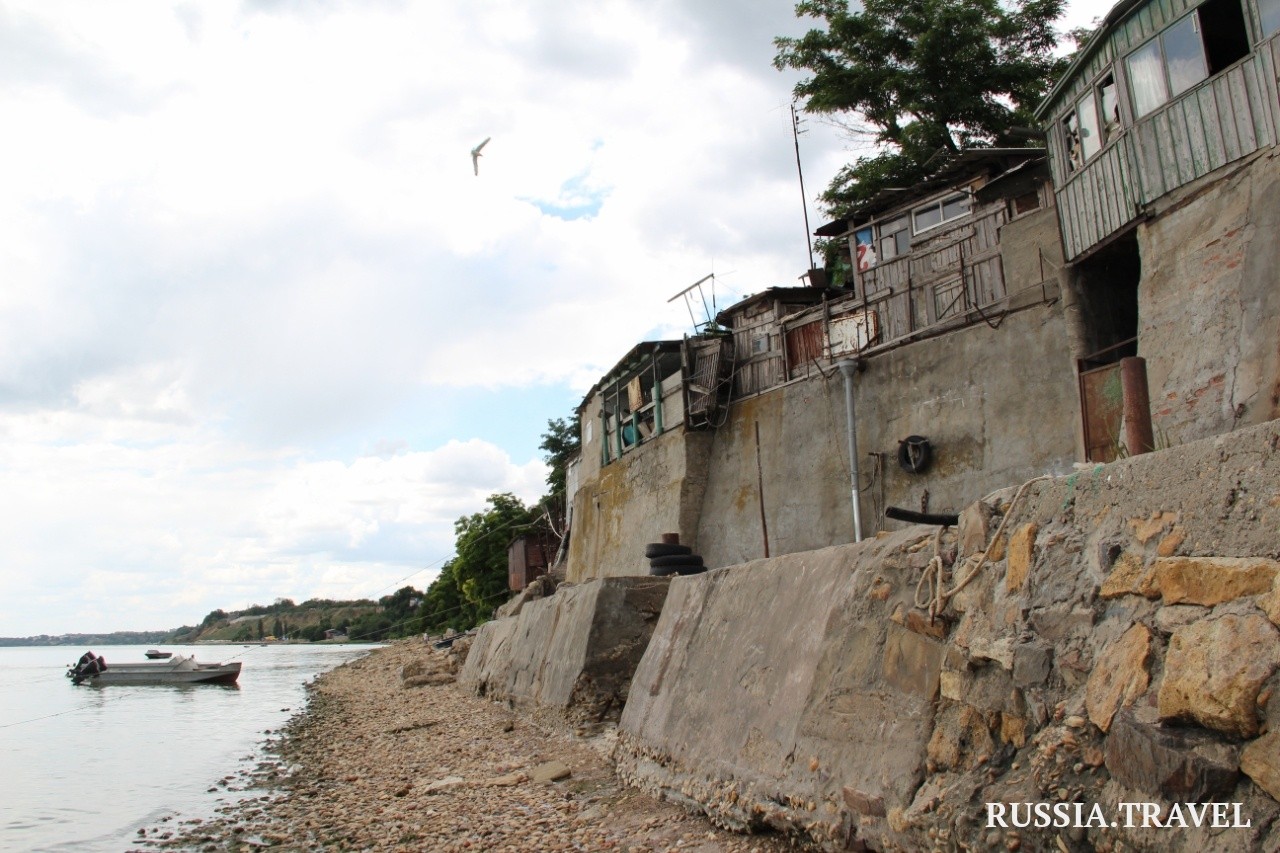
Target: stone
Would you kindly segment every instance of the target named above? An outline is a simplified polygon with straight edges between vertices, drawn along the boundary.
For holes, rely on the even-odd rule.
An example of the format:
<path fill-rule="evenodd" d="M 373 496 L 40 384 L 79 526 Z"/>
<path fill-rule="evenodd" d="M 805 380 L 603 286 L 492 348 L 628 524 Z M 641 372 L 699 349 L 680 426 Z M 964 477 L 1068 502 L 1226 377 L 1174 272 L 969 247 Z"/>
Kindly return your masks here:
<path fill-rule="evenodd" d="M 1162 557 L 1168 557 L 1172 556 L 1186 539 L 1186 531 L 1179 525 L 1175 525 L 1168 535 L 1162 538 L 1157 547 L 1157 556 Z"/>
<path fill-rule="evenodd" d="M 1170 634 L 1179 628 L 1184 627 L 1206 616 L 1210 612 L 1207 608 L 1196 605 L 1179 604 L 1160 607 L 1156 612 L 1154 616 L 1155 627 L 1165 634 Z"/>
<path fill-rule="evenodd" d="M 1151 655 L 1151 632 L 1140 623 L 1132 626 L 1117 640 L 1109 645 L 1098 658 L 1086 684 L 1085 706 L 1089 719 L 1104 732 L 1109 731 L 1114 714 L 1121 708 L 1130 705 L 1147 690 L 1150 680 L 1148 667 Z"/>
<path fill-rule="evenodd" d="M 562 780 L 572 775 L 571 769 L 562 762 L 553 760 L 536 766 L 529 771 L 529 779 L 536 783 L 549 783 Z"/>
<path fill-rule="evenodd" d="M 420 792 L 424 794 L 433 794 L 465 784 L 465 780 L 459 776 L 449 776 L 429 783 L 421 788 Z"/>
<path fill-rule="evenodd" d="M 1192 722 L 1237 738 L 1251 738 L 1259 733 L 1257 700 L 1263 684 L 1280 665 L 1280 631 L 1261 615 L 1254 613 L 1239 615 L 1229 613 L 1218 617 L 1205 619 L 1175 631 L 1171 636 L 1165 661 L 1165 671 L 1158 695 L 1159 716 L 1162 720 Z"/>
<path fill-rule="evenodd" d="M 1034 554 L 1034 546 L 1038 528 L 1037 523 L 1031 522 L 1021 526 L 1010 538 L 1008 546 L 1008 560 L 1005 581 L 1005 593 L 1013 593 L 1021 590 L 1027 581 Z"/>
<path fill-rule="evenodd" d="M 406 689 L 410 689 L 428 686 L 439 686 L 453 683 L 457 680 L 453 674 L 446 672 L 437 672 L 416 676 L 406 679 L 402 682 L 402 686 Z"/>
<path fill-rule="evenodd" d="M 1280 627 L 1280 575 L 1273 582 L 1271 590 L 1266 594 L 1261 596 L 1258 600 L 1258 605 L 1268 617 L 1271 622 L 1278 627 Z"/>
<path fill-rule="evenodd" d="M 1013 681 L 1016 686 L 1025 688 L 1045 684 L 1052 670 L 1053 647 L 1043 642 L 1036 640 L 1019 644 L 1013 648 Z"/>
<path fill-rule="evenodd" d="M 1271 797 L 1280 802 L 1280 731 L 1273 731 L 1258 738 L 1247 745 L 1242 752 L 1240 760 L 1240 769 Z"/>
<path fill-rule="evenodd" d="M 938 695 L 940 675 L 944 653 L 942 644 L 918 634 L 895 628 L 887 630 L 884 647 L 883 669 L 886 682 L 907 694 L 916 696 L 926 701 L 931 701 Z"/>
<path fill-rule="evenodd" d="M 987 549 L 994 509 L 983 501 L 977 501 L 967 506 L 961 513 L 958 524 L 959 546 L 959 555 L 963 557 L 979 554 Z"/>
<path fill-rule="evenodd" d="M 1123 710 L 1116 715 L 1105 743 L 1105 763 L 1113 778 L 1133 790 L 1154 796 L 1162 796 L 1177 802 L 1201 802 L 1228 797 L 1238 778 L 1239 764 L 1233 761 L 1229 750 L 1213 749 L 1217 745 L 1211 735 L 1201 731 L 1153 726 L 1137 722 L 1130 710 Z"/>
<path fill-rule="evenodd" d="M 964 704 L 957 704 L 944 709 L 938 716 L 934 731 L 927 745 L 927 757 L 938 770 L 950 770 L 963 771 L 979 766 L 981 757 L 993 754 L 995 745 L 982 714 L 972 707 Z"/>
<path fill-rule="evenodd" d="M 1111 571 L 1101 586 L 1098 594 L 1105 599 L 1115 598 L 1125 595 L 1138 595 L 1149 598 L 1159 597 L 1159 591 L 1154 581 L 1154 567 L 1147 566 L 1141 555 L 1130 552 L 1123 552 L 1114 562 Z"/>
<path fill-rule="evenodd" d="M 913 608 L 906 613 L 904 627 L 915 633 L 938 639 L 944 638 L 948 630 L 948 625 L 945 619 L 941 616 L 931 620 L 927 613 Z"/>
<path fill-rule="evenodd" d="M 1133 529 L 1135 538 L 1144 545 L 1157 535 L 1161 533 L 1170 525 L 1176 522 L 1179 518 L 1176 514 L 1168 512 L 1157 512 L 1145 519 L 1137 518 L 1129 518 L 1129 524 Z"/>
<path fill-rule="evenodd" d="M 1248 596 L 1268 592 L 1280 572 L 1280 564 L 1273 560 L 1260 558 L 1204 557 L 1170 557 L 1157 559 L 1155 566 L 1155 582 L 1166 604 L 1186 603 L 1211 606 Z"/>
<path fill-rule="evenodd" d="M 883 797 L 872 795 L 845 785 L 842 789 L 843 799 L 850 809 L 859 814 L 869 816 L 882 817 L 886 816 L 886 807 Z"/>

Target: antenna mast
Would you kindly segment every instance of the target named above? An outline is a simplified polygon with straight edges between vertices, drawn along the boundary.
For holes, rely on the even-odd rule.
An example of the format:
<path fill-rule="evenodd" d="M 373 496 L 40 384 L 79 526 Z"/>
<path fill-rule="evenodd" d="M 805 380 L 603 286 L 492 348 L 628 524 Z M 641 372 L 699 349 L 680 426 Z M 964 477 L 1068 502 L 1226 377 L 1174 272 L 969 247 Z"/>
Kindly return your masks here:
<path fill-rule="evenodd" d="M 797 167 L 802 198 L 802 207 L 804 215 L 805 234 L 808 248 L 809 264 L 809 269 L 814 268 L 813 248 L 807 208 L 807 195 L 805 191 L 798 141 L 799 129 L 799 117 L 793 101 L 790 108 Z"/>

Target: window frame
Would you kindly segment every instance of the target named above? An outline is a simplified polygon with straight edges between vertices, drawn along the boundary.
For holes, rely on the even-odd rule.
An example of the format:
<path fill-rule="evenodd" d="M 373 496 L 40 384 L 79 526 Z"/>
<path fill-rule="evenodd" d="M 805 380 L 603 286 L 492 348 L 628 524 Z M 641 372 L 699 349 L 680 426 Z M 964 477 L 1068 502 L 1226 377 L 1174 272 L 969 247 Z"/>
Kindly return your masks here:
<path fill-rule="evenodd" d="M 973 211 L 973 197 L 970 189 L 966 187 L 963 189 L 950 191 L 925 204 L 912 207 L 908 214 L 913 236 L 923 234 L 972 215 Z M 924 227 L 917 227 L 917 220 L 920 212 L 936 210 L 940 220 Z M 967 203 L 963 212 L 950 217 L 946 217 L 945 210 L 948 203 L 963 198 Z"/>

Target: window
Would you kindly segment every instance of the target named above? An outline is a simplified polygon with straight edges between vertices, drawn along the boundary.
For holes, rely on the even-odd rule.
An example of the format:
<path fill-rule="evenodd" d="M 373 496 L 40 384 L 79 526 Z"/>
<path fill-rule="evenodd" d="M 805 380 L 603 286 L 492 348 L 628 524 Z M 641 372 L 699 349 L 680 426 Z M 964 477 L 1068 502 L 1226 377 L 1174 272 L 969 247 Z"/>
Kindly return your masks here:
<path fill-rule="evenodd" d="M 1017 217 L 1031 212 L 1040 208 L 1040 197 L 1037 191 L 1033 190 L 1022 195 L 1016 197 L 1010 200 L 1010 211 L 1011 217 Z"/>
<path fill-rule="evenodd" d="M 1083 149 L 1081 141 L 1079 121 L 1077 112 L 1073 110 L 1064 117 L 1062 124 L 1063 137 L 1066 156 L 1067 170 L 1071 172 L 1077 170 L 1083 166 L 1084 160 Z"/>
<path fill-rule="evenodd" d="M 916 209 L 913 213 L 914 228 L 916 234 L 965 215 L 971 210 L 971 200 L 967 193 L 959 193 Z"/>
<path fill-rule="evenodd" d="M 1118 136 L 1121 126 L 1118 91 L 1113 73 L 1108 73 L 1101 81 L 1097 88 L 1101 110 L 1100 117 L 1103 129 L 1102 145 L 1106 145 Z"/>
<path fill-rule="evenodd" d="M 1240 0 L 1208 0 L 1193 13 L 1182 18 L 1128 56 L 1126 60 L 1135 116 L 1142 117 L 1211 76 L 1224 70 L 1247 55 L 1249 42 Z"/>
<path fill-rule="evenodd" d="M 771 351 L 771 336 L 766 333 L 752 338 L 751 343 L 752 354 L 757 354 L 766 353 Z"/>
<path fill-rule="evenodd" d="M 1280 0 L 1258 0 L 1258 7 L 1260 13 L 1263 37 L 1268 37 L 1280 30 Z"/>
<path fill-rule="evenodd" d="M 903 216 L 879 226 L 880 240 L 880 246 L 879 259 L 886 260 L 908 254 L 910 250 L 910 229 L 907 216 Z"/>

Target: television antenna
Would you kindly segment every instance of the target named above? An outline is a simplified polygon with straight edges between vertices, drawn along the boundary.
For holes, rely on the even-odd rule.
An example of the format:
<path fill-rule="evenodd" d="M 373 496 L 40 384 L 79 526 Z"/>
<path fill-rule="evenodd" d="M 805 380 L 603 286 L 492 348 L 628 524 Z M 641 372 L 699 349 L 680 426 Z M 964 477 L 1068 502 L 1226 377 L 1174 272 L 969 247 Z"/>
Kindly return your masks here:
<path fill-rule="evenodd" d="M 717 312 L 715 298 L 715 279 L 716 275 L 713 271 L 679 292 L 668 300 L 668 304 L 682 298 L 690 316 L 695 331 L 714 325 Z M 694 313 L 695 300 L 701 302 L 705 319 L 700 323 Z M 709 288 L 703 288 L 707 282 L 711 282 Z M 708 302 L 708 289 L 710 293 L 710 302 Z"/>

